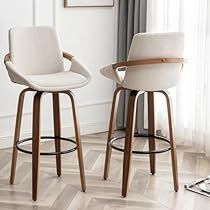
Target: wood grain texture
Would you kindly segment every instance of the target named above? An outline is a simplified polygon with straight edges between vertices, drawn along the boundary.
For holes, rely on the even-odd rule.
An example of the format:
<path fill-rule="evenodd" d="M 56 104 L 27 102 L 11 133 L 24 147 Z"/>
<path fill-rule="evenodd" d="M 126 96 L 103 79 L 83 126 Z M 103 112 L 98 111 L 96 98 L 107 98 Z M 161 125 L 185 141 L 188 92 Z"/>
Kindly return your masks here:
<path fill-rule="evenodd" d="M 75 132 L 75 136 L 77 148 L 78 161 L 79 165 L 80 173 L 80 179 L 82 190 L 84 193 L 86 190 L 86 183 L 85 174 L 84 165 L 83 156 L 81 140 L 80 131 L 80 126 L 78 117 L 76 104 L 76 100 L 73 93 L 70 91 L 66 91 L 68 92 L 63 92 L 65 93 L 69 96 L 71 103 L 73 118 L 74 128 Z"/>
<path fill-rule="evenodd" d="M 17 151 L 16 145 L 19 140 L 20 136 L 20 131 L 22 118 L 23 106 L 24 102 L 25 94 L 28 90 L 29 89 L 26 89 L 22 91 L 19 96 L 17 111 L 16 121 L 15 130 L 14 140 L 13 147 L 12 161 L 11 166 L 10 180 L 10 184 L 13 184 L 14 182 L 16 169 L 17 157 L 18 149 Z"/>
<path fill-rule="evenodd" d="M 122 196 L 126 198 L 127 194 L 129 182 L 130 169 L 132 153 L 132 143 L 134 135 L 135 122 L 136 116 L 136 108 L 137 100 L 139 95 L 137 91 L 131 91 L 129 97 L 128 101 L 127 116 L 126 124 L 125 139 L 124 151 L 123 166 L 122 188 Z"/>
<path fill-rule="evenodd" d="M 115 91 L 113 97 L 111 112 L 110 120 L 109 124 L 109 128 L 107 141 L 106 152 L 105 160 L 104 175 L 104 180 L 106 180 L 108 178 L 110 165 L 111 153 L 112 149 L 110 145 L 110 142 L 113 137 L 114 130 L 115 128 L 117 112 L 119 100 L 120 95 L 120 91 L 124 88 L 120 87 L 118 87 Z"/>
<path fill-rule="evenodd" d="M 133 66 L 144 65 L 153 64 L 170 63 L 178 63 L 183 64 L 187 61 L 183 58 L 153 58 L 151 59 L 146 59 L 134 60 L 124 61 L 113 64 L 112 65 L 113 69 L 115 69 L 123 67 Z"/>
<path fill-rule="evenodd" d="M 155 120 L 154 103 L 154 92 L 149 92 L 147 93 L 148 101 L 148 134 L 154 136 L 155 134 Z M 149 155 L 150 161 L 150 170 L 151 174 L 155 175 L 155 166 L 156 168 L 155 161 L 156 156 L 155 154 L 151 154 Z M 149 151 L 154 151 L 155 149 L 155 138 L 151 137 L 149 137 L 149 142 L 148 140 L 149 146 Z"/>
<path fill-rule="evenodd" d="M 38 184 L 39 174 L 39 168 L 40 150 L 40 146 L 39 148 L 40 142 L 40 109 L 41 97 L 43 93 L 44 92 L 37 92 L 34 97 L 33 108 L 33 116 L 32 135 L 32 198 L 35 202 L 37 199 Z"/>
<path fill-rule="evenodd" d="M 54 127 L 55 145 L 55 150 L 56 152 L 60 152 L 61 150 L 61 143 L 59 138 L 61 137 L 61 127 L 60 112 L 59 95 L 59 93 L 53 93 L 53 115 Z M 57 175 L 60 176 L 61 176 L 61 155 L 56 155 L 56 165 Z"/>
<path fill-rule="evenodd" d="M 63 52 L 63 57 L 69 60 L 70 62 L 74 56 L 69 53 L 65 52 Z"/>
<path fill-rule="evenodd" d="M 171 148 L 171 152 L 172 168 L 173 176 L 174 186 L 174 190 L 177 192 L 179 188 L 178 173 L 177 161 L 176 146 L 174 141 L 173 130 L 173 121 L 172 103 L 171 98 L 168 92 L 164 91 L 160 91 L 160 93 L 161 93 L 165 96 L 167 105 L 168 119 L 169 136 Z"/>

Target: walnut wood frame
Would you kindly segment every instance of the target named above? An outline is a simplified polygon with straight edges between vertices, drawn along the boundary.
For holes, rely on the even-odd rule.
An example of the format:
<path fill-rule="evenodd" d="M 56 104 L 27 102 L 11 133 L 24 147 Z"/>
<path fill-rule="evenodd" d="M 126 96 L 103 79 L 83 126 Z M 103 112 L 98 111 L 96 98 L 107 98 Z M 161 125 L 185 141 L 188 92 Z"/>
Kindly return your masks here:
<path fill-rule="evenodd" d="M 10 54 L 9 53 L 5 55 L 4 60 L 4 64 L 6 64 L 6 62 L 10 61 Z"/>
<path fill-rule="evenodd" d="M 125 67 L 132 66 L 145 65 L 154 64 L 171 63 L 178 63 L 183 64 L 187 61 L 183 58 L 154 58 L 150 59 L 144 59 L 134 60 L 124 61 L 113 64 L 112 63 L 112 67 L 115 71 L 115 69 Z"/>
<path fill-rule="evenodd" d="M 22 116 L 24 101 L 25 94 L 32 91 L 36 92 L 34 97 L 33 108 L 33 115 L 32 138 L 32 198 L 35 202 L 37 199 L 38 182 L 39 172 L 39 163 L 40 151 L 39 147 L 40 141 L 40 104 L 42 95 L 46 92 L 42 92 L 27 88 L 20 93 L 19 98 L 17 112 L 15 132 L 13 148 L 12 161 L 11 167 L 10 182 L 12 184 L 14 183 L 16 167 L 17 157 L 17 153 L 18 151 L 16 146 L 19 140 L 20 136 L 20 132 Z M 59 95 L 60 93 L 68 95 L 70 99 L 73 115 L 73 119 L 75 131 L 76 142 L 77 148 L 78 158 L 80 173 L 81 187 L 83 192 L 87 191 L 86 190 L 86 185 L 84 167 L 81 142 L 79 124 L 76 107 L 75 97 L 71 91 L 64 91 L 60 92 L 50 92 L 53 97 L 53 104 L 54 126 L 55 148 L 56 153 L 57 152 L 61 151 L 60 145 L 61 129 L 60 118 Z M 57 155 L 56 156 L 57 175 L 61 177 L 61 154 Z"/>
<path fill-rule="evenodd" d="M 165 91 L 153 91 L 148 93 L 148 131 L 150 136 L 149 138 L 149 151 L 155 151 L 155 137 L 150 137 L 155 135 L 155 129 L 154 106 L 154 92 L 158 92 L 164 95 L 166 99 L 167 106 L 168 120 L 169 132 L 169 136 L 171 152 L 172 168 L 173 176 L 174 190 L 177 192 L 179 188 L 178 179 L 177 159 L 176 152 L 176 148 L 173 137 L 172 107 L 171 100 L 169 94 Z M 125 197 L 127 196 L 128 187 L 131 161 L 132 151 L 132 140 L 134 136 L 135 120 L 136 110 L 136 106 L 137 100 L 142 91 L 134 91 L 133 89 L 130 93 L 127 110 L 126 134 L 125 138 L 124 153 L 123 167 L 122 188 L 122 196 Z M 111 112 L 109 127 L 107 143 L 106 150 L 105 164 L 104 171 L 104 179 L 105 181 L 108 177 L 110 165 L 111 153 L 112 148 L 111 143 L 115 127 L 116 113 L 117 107 L 119 100 L 119 95 L 121 90 L 127 90 L 122 87 L 118 87 L 114 93 Z M 150 153 L 150 170 L 151 174 L 155 174 L 155 159 L 156 155 L 154 153 Z"/>

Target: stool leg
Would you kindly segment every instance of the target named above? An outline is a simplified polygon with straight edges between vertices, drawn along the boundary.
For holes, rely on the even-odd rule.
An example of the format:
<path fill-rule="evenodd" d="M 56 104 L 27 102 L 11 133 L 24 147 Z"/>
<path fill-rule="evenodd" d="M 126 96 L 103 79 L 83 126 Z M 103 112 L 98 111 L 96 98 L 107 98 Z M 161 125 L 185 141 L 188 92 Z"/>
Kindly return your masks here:
<path fill-rule="evenodd" d="M 22 91 L 19 96 L 17 112 L 16 121 L 15 131 L 14 140 L 13 148 L 12 159 L 11 169 L 10 180 L 10 184 L 12 184 L 14 183 L 16 167 L 17 158 L 17 154 L 18 150 L 17 151 L 16 145 L 19 140 L 20 132 L 21 123 L 22 119 L 22 113 L 24 101 L 25 93 L 30 90 L 28 89 L 26 89 Z"/>
<path fill-rule="evenodd" d="M 33 119 L 32 138 L 32 197 L 35 202 L 37 199 L 38 177 L 39 169 L 39 160 L 40 152 L 39 148 L 40 140 L 40 103 L 41 97 L 43 92 L 37 92 L 34 97 L 33 110 Z"/>
<path fill-rule="evenodd" d="M 128 105 L 127 119 L 126 126 L 126 130 L 125 141 L 124 152 L 123 169 L 123 173 L 122 192 L 122 196 L 125 197 L 126 197 L 128 188 L 129 176 L 130 170 L 130 166 L 132 151 L 132 141 L 134 134 L 135 122 L 136 108 L 136 104 L 138 96 L 138 92 L 136 91 L 131 91 L 129 98 Z"/>
<path fill-rule="evenodd" d="M 154 94 L 155 93 L 151 92 L 146 93 L 148 94 L 148 134 L 154 136 L 155 134 L 155 127 L 154 110 Z M 153 176 L 155 173 L 155 154 L 150 154 L 150 171 Z M 149 137 L 149 151 L 155 150 L 155 138 L 153 137 Z"/>
<path fill-rule="evenodd" d="M 78 161 L 79 162 L 80 176 L 82 191 L 85 192 L 86 190 L 86 186 L 85 175 L 83 159 L 82 149 L 80 133 L 79 121 L 78 120 L 76 106 L 74 97 L 72 92 L 68 91 L 69 92 L 64 92 L 70 97 L 72 106 L 73 118 L 75 131 L 75 135 L 77 147 Z"/>
<path fill-rule="evenodd" d="M 116 89 L 113 96 L 113 100 L 112 104 L 110 120 L 109 127 L 107 143 L 106 148 L 105 164 L 104 171 L 104 179 L 105 181 L 108 177 L 109 171 L 110 166 L 111 152 L 112 149 L 110 145 L 110 141 L 111 141 L 115 126 L 116 122 L 117 109 L 119 100 L 120 92 L 120 91 L 124 88 L 120 87 Z"/>
<path fill-rule="evenodd" d="M 166 91 L 159 91 L 165 95 L 167 104 L 168 119 L 169 127 L 169 134 L 171 149 L 172 168 L 173 175 L 174 189 L 177 192 L 179 188 L 178 175 L 177 158 L 176 150 L 176 146 L 174 142 L 173 133 L 173 129 L 172 112 L 172 103 L 171 99 L 169 95 Z"/>
<path fill-rule="evenodd" d="M 55 150 L 56 152 L 60 152 L 61 150 L 60 138 L 61 134 L 60 116 L 60 111 L 59 98 L 59 94 L 57 93 L 53 93 L 53 108 L 54 124 L 54 128 L 55 144 Z M 60 176 L 61 176 L 61 155 L 56 155 L 56 161 L 57 175 Z"/>

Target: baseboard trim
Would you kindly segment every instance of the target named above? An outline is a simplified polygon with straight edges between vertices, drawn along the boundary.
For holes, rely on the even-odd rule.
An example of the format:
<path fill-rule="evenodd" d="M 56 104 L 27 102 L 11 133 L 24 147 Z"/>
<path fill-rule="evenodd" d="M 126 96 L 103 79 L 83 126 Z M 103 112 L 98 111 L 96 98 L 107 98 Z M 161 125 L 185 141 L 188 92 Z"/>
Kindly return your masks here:
<path fill-rule="evenodd" d="M 112 100 L 93 100 L 95 101 L 91 101 L 84 103 L 78 104 L 78 109 L 91 107 L 94 106 L 99 106 L 109 104 L 113 103 L 112 102 Z M 16 113 L 9 113 L 1 115 L 0 114 L 0 119 L 9 118 L 16 117 Z M 32 111 L 28 112 L 24 112 L 23 115 L 24 116 L 28 116 L 26 115 L 32 116 Z M 70 109 L 71 109 L 71 106 L 67 106 L 69 107 L 63 107 L 62 110 L 63 111 Z"/>
<path fill-rule="evenodd" d="M 81 123 L 80 125 L 81 135 L 85 135 L 89 134 L 96 133 L 104 132 L 108 130 L 108 123 L 106 122 L 96 122 L 94 123 Z M 13 146 L 13 140 L 14 136 L 10 135 L 6 135 L 8 136 L 0 136 L 0 147 L 1 149 L 10 148 Z M 62 136 L 65 137 L 70 137 L 74 136 L 74 129 L 73 125 L 71 125 L 62 128 Z M 41 132 L 43 136 L 52 136 L 53 134 L 53 130 L 44 130 Z M 27 138 L 31 137 L 31 132 L 29 131 L 24 131 L 22 134 L 20 139 Z"/>
<path fill-rule="evenodd" d="M 80 123 L 81 135 L 84 135 L 93 133 L 104 132 L 108 130 L 108 117 L 105 113 L 109 112 L 111 104 L 111 100 L 104 99 L 104 100 L 87 101 L 78 105 Z M 0 139 L 0 149 L 12 147 L 13 143 L 14 133 L 14 126 L 16 114 L 6 114 L 0 117 L 1 123 L 4 123 L 5 128 L 1 128 Z M 62 125 L 63 136 L 66 137 L 74 136 L 74 128 L 71 120 L 69 123 L 68 119 L 65 119 L 65 112 L 69 117 L 70 115 L 69 109 L 72 107 L 64 107 L 61 109 L 63 114 L 63 120 Z M 31 137 L 31 131 L 28 127 L 24 129 L 24 123 L 31 121 L 32 116 L 32 112 L 23 112 L 23 122 L 21 132 L 21 139 Z M 53 135 L 53 130 L 51 127 L 47 128 L 43 128 L 41 133 L 44 135 Z M 92 116 L 95 112 L 95 110 L 100 113 L 96 116 Z M 90 112 L 89 116 L 85 115 Z M 84 118 L 83 116 L 84 113 Z"/>

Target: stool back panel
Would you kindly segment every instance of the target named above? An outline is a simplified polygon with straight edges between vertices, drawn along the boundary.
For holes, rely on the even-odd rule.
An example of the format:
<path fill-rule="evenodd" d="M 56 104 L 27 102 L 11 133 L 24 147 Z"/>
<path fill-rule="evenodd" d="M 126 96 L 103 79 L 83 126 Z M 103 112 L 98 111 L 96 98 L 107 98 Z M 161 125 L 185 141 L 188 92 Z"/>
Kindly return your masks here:
<path fill-rule="evenodd" d="M 184 34 L 177 32 L 172 32 L 170 33 L 140 33 L 134 36 L 128 57 L 128 60 L 148 59 L 157 58 L 183 58 L 184 54 Z M 131 66 L 127 67 L 124 81 L 123 86 L 130 89 L 139 90 L 146 90 L 148 91 L 166 89 L 172 87 L 176 85 L 180 77 L 181 72 L 182 64 L 176 63 L 162 63 L 158 64 L 151 64 L 145 65 Z"/>
<path fill-rule="evenodd" d="M 10 29 L 9 34 L 10 59 L 15 66 L 18 71 L 25 75 L 38 74 L 46 74 L 59 72 L 64 70 L 63 59 L 57 35 L 54 29 L 50 27 L 19 27 Z"/>

